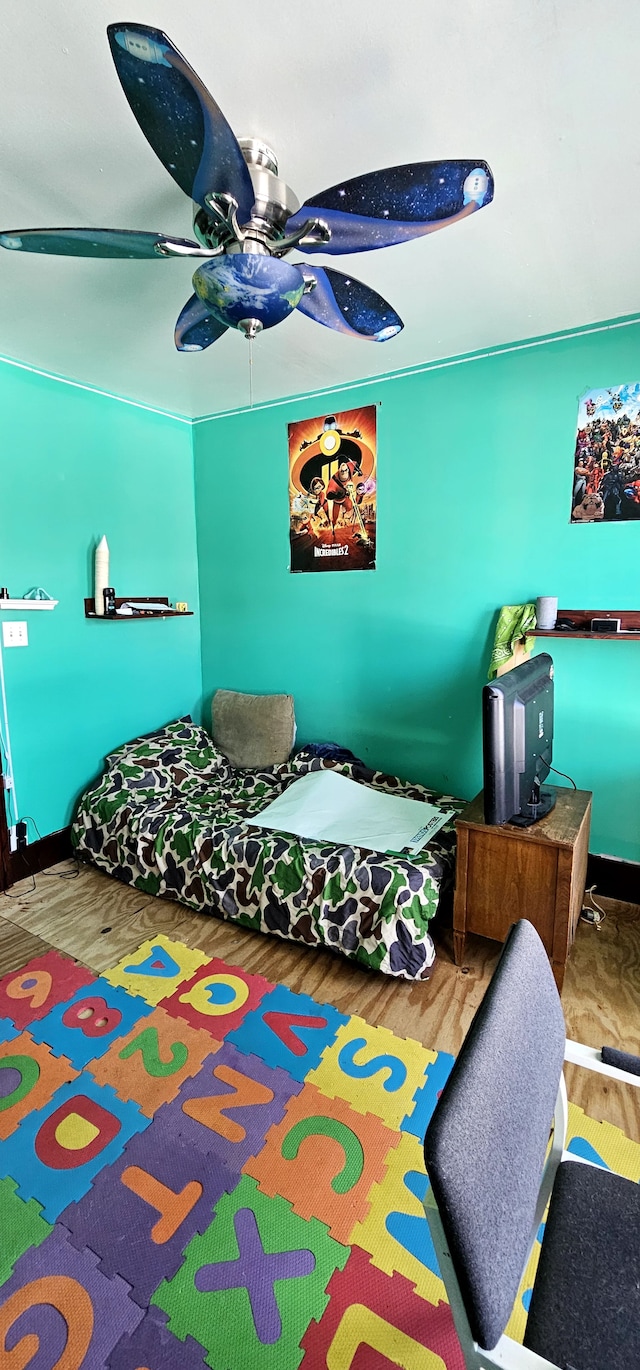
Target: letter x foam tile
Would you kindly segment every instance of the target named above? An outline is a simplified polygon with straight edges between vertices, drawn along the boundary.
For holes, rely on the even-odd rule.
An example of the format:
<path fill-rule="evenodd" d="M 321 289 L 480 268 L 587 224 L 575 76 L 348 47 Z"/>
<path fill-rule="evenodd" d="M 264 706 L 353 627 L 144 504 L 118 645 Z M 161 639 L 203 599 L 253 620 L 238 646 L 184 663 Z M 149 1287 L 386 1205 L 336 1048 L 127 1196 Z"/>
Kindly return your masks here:
<path fill-rule="evenodd" d="M 37 1249 L 31 1249 L 20 1258 L 10 1279 L 0 1290 L 0 1363 L 12 1364 L 16 1357 L 2 1353 L 8 1345 L 14 1344 L 18 1322 L 20 1342 L 29 1335 L 38 1337 L 47 1359 L 38 1354 L 29 1360 L 29 1365 L 80 1367 L 84 1370 L 104 1370 L 106 1358 L 124 1334 L 131 1333 L 142 1319 L 143 1311 L 130 1299 L 127 1285 L 121 1279 L 107 1280 L 96 1268 L 96 1257 L 89 1251 L 78 1252 L 71 1245 L 63 1228 L 57 1226 Z M 17 1364 L 27 1364 L 16 1347 Z"/>
<path fill-rule="evenodd" d="M 175 1098 L 184 1080 L 198 1073 L 205 1059 L 216 1051 L 219 1045 L 207 1032 L 190 1027 L 185 1021 L 172 1017 L 161 1007 L 155 1009 L 148 1018 L 139 1021 L 127 1035 L 116 1040 L 103 1057 L 89 1062 L 88 1069 L 99 1083 L 111 1084 L 122 1099 L 133 1099 L 148 1117 L 152 1117 L 161 1105 Z"/>
<path fill-rule="evenodd" d="M 305 1351 L 303 1370 L 326 1370 L 327 1366 L 348 1370 L 350 1366 L 372 1367 L 395 1366 L 418 1370 L 465 1370 L 464 1361 L 448 1304 L 442 1302 L 434 1307 L 417 1297 L 410 1283 L 397 1273 L 390 1277 L 376 1269 L 362 1250 L 353 1247 L 345 1268 L 334 1273 L 327 1288 L 329 1304 L 319 1324 L 311 1324 L 301 1343 Z"/>
<path fill-rule="evenodd" d="M 152 1301 L 168 1312 L 170 1329 L 181 1339 L 191 1334 L 207 1348 L 209 1365 L 215 1370 L 297 1370 L 303 1355 L 299 1343 L 311 1320 L 320 1318 L 328 1301 L 325 1290 L 332 1272 L 345 1264 L 349 1250 L 333 1240 L 318 1220 L 307 1221 L 296 1216 L 283 1199 L 265 1197 L 251 1180 L 244 1177 L 232 1194 L 221 1198 L 209 1229 L 190 1243 L 182 1268 L 171 1282 L 160 1286 Z"/>
<path fill-rule="evenodd" d="M 200 966 L 206 965 L 210 958 L 198 950 L 193 950 L 180 942 L 172 941 L 162 934 L 158 934 L 153 938 L 147 941 L 134 953 L 126 955 L 113 970 L 103 971 L 103 976 L 113 985 L 119 985 L 133 995 L 140 995 L 150 1004 L 154 1006 L 174 992 L 182 982 L 190 979 Z"/>

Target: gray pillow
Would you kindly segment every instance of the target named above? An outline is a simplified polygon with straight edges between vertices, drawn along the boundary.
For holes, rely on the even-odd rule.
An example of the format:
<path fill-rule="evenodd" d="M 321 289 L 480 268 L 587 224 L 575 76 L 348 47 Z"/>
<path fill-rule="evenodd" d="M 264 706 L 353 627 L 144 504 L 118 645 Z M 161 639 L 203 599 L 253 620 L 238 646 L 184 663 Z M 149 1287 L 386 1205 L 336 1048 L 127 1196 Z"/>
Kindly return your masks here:
<path fill-rule="evenodd" d="M 294 704 L 293 697 L 286 694 L 259 696 L 219 689 L 213 696 L 212 705 L 213 739 L 216 745 L 234 767 L 241 769 L 259 769 L 285 763 L 289 758 L 293 746 L 295 734 Z"/>

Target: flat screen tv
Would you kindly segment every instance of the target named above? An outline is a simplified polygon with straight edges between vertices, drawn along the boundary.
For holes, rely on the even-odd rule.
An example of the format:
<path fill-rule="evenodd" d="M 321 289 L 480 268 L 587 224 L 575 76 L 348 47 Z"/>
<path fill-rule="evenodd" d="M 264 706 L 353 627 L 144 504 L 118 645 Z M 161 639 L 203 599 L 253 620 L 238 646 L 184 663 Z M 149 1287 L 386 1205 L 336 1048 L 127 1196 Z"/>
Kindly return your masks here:
<path fill-rule="evenodd" d="M 550 811 L 555 803 L 555 790 L 541 788 L 548 775 L 552 762 L 554 669 L 551 657 L 542 652 L 483 687 L 483 733 L 484 815 L 486 824 L 499 825 L 508 822 L 521 826 L 530 826 Z"/>

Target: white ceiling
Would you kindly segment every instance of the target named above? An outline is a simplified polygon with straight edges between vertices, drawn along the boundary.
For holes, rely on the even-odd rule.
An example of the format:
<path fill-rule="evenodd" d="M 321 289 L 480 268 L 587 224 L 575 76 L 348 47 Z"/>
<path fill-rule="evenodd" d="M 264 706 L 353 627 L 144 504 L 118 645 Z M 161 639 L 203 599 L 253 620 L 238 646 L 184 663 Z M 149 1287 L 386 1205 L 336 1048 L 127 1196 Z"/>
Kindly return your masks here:
<path fill-rule="evenodd" d="M 277 151 L 281 174 L 301 201 L 339 180 L 388 165 L 447 157 L 486 158 L 495 174 L 495 203 L 458 225 L 407 245 L 332 261 L 386 296 L 404 319 L 405 331 L 387 344 L 371 344 L 333 333 L 297 313 L 254 344 L 254 402 L 330 387 L 478 349 L 640 310 L 640 50 L 637 40 L 637 0 L 371 0 L 325 0 L 321 6 L 304 7 L 294 0 L 133 0 L 129 8 L 111 0 L 1 0 L 0 17 L 0 228 L 88 226 L 152 229 L 191 237 L 190 204 L 164 170 L 142 135 L 119 86 L 105 34 L 107 22 L 127 20 L 163 27 L 208 85 L 238 136 L 259 135 Z M 203 354 L 177 354 L 173 342 L 174 322 L 191 289 L 189 262 L 108 262 L 0 253 L 0 354 L 192 418 L 247 404 L 249 345 L 233 331 Z"/>

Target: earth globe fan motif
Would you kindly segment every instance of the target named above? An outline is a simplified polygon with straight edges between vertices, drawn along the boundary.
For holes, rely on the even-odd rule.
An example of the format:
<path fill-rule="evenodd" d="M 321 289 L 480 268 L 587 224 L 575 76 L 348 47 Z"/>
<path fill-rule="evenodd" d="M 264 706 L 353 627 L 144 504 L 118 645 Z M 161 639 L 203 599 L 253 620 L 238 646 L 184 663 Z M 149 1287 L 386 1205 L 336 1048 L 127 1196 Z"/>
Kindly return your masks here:
<path fill-rule="evenodd" d="M 204 258 L 193 278 L 194 292 L 181 312 L 175 328 L 175 344 L 179 351 L 202 351 L 233 327 L 249 338 L 281 322 L 296 309 L 330 329 L 373 341 L 386 342 L 404 327 L 395 309 L 368 285 L 329 266 L 313 267 L 307 262 L 285 263 L 282 259 L 295 248 L 332 255 L 374 250 L 403 242 L 465 219 L 493 200 L 494 180 L 488 164 L 480 159 L 414 163 L 387 168 L 344 181 L 308 199 L 303 206 L 279 175 L 274 152 L 258 139 L 238 140 L 214 99 L 174 44 L 162 31 L 144 24 L 109 24 L 107 32 L 116 72 L 135 119 L 165 169 L 193 202 L 195 239 L 176 238 L 162 233 L 92 228 L 15 229 L 0 233 L 0 246 L 11 251 L 118 259 Z"/>

